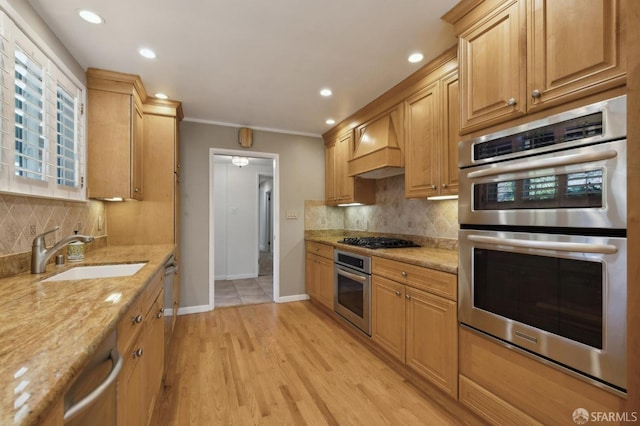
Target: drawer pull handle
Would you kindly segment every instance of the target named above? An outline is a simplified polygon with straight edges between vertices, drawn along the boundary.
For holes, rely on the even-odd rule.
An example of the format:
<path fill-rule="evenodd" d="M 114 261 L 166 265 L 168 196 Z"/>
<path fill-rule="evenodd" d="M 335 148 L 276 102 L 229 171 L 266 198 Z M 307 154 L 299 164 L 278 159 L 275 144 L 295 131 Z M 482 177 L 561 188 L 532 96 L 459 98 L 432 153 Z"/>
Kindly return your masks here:
<path fill-rule="evenodd" d="M 143 350 L 142 348 L 138 348 L 134 353 L 134 357 L 140 358 L 143 354 Z"/>
<path fill-rule="evenodd" d="M 137 324 L 141 323 L 143 319 L 141 314 L 138 314 L 137 316 L 132 319 L 132 323 Z"/>
<path fill-rule="evenodd" d="M 407 277 L 408 274 L 406 273 L 408 272 L 402 271 L 401 274 L 403 277 Z"/>

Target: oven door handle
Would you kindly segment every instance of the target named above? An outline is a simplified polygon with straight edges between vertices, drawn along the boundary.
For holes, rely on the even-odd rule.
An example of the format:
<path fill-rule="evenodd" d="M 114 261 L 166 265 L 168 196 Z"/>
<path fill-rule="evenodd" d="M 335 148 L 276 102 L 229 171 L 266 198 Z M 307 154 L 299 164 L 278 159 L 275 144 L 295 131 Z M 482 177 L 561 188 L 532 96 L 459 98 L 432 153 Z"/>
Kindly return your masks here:
<path fill-rule="evenodd" d="M 595 244 L 577 243 L 557 242 L 535 241 L 527 240 L 509 239 L 484 236 L 470 235 L 466 238 L 472 242 L 481 243 L 492 245 L 500 245 L 521 248 L 562 251 L 567 252 L 591 253 L 604 254 L 615 254 L 618 250 L 617 246 L 606 244 Z"/>
<path fill-rule="evenodd" d="M 466 175 L 468 179 L 473 179 L 504 174 L 535 170 L 544 168 L 565 166 L 606 160 L 616 157 L 618 153 L 614 150 L 604 150 L 606 151 L 566 155 L 558 157 L 526 161 L 521 163 L 509 165 L 501 165 L 481 170 L 470 172 Z"/>
<path fill-rule="evenodd" d="M 368 277 L 364 276 L 356 275 L 356 274 L 349 272 L 339 267 L 335 267 L 337 268 L 337 274 L 340 275 L 344 276 L 355 281 L 362 283 L 366 283 Z"/>

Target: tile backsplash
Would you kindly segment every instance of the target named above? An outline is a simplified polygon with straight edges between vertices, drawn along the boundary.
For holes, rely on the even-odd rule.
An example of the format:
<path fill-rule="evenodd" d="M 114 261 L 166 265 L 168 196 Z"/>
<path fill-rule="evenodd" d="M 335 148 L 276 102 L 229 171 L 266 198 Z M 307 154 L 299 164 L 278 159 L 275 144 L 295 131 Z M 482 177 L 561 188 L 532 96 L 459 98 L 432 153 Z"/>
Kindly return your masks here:
<path fill-rule="evenodd" d="M 404 194 L 404 175 L 376 180 L 376 204 L 368 206 L 332 207 L 324 205 L 324 201 L 306 201 L 305 206 L 305 230 L 319 230 L 340 229 L 395 234 L 401 234 L 450 239 L 457 239 L 458 227 L 458 200 L 436 201 L 431 201 L 424 199 L 405 199 Z"/>
<path fill-rule="evenodd" d="M 65 236 L 70 235 L 77 229 L 79 233 L 96 237 L 106 235 L 104 203 L 100 201 L 80 202 L 71 202 L 0 194 L 0 256 L 25 252 L 29 252 L 34 238 L 32 227 L 35 226 L 35 234 L 39 234 L 56 226 L 61 226 L 54 238 L 47 239 L 48 244 Z M 99 219 L 103 222 L 99 228 Z"/>

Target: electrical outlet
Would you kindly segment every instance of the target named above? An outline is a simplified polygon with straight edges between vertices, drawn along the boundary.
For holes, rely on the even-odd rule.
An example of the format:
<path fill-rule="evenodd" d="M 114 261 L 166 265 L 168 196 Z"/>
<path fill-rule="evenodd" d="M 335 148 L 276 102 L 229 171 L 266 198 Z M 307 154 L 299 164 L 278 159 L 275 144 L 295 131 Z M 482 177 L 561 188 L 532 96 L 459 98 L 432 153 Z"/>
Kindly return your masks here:
<path fill-rule="evenodd" d="M 37 233 L 37 229 L 36 225 L 32 224 L 33 225 L 29 225 L 29 235 L 31 236 L 35 236 Z"/>

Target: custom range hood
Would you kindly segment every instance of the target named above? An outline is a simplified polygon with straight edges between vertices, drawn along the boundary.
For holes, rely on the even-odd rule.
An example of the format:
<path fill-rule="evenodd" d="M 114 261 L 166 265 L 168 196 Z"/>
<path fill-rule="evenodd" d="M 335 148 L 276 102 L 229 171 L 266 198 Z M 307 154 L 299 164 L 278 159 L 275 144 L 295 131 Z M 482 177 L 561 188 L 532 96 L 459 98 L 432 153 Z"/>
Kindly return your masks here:
<path fill-rule="evenodd" d="M 355 139 L 353 157 L 348 163 L 348 175 L 371 179 L 379 179 L 397 175 L 404 174 L 403 133 L 403 111 L 402 104 L 355 128 Z"/>

